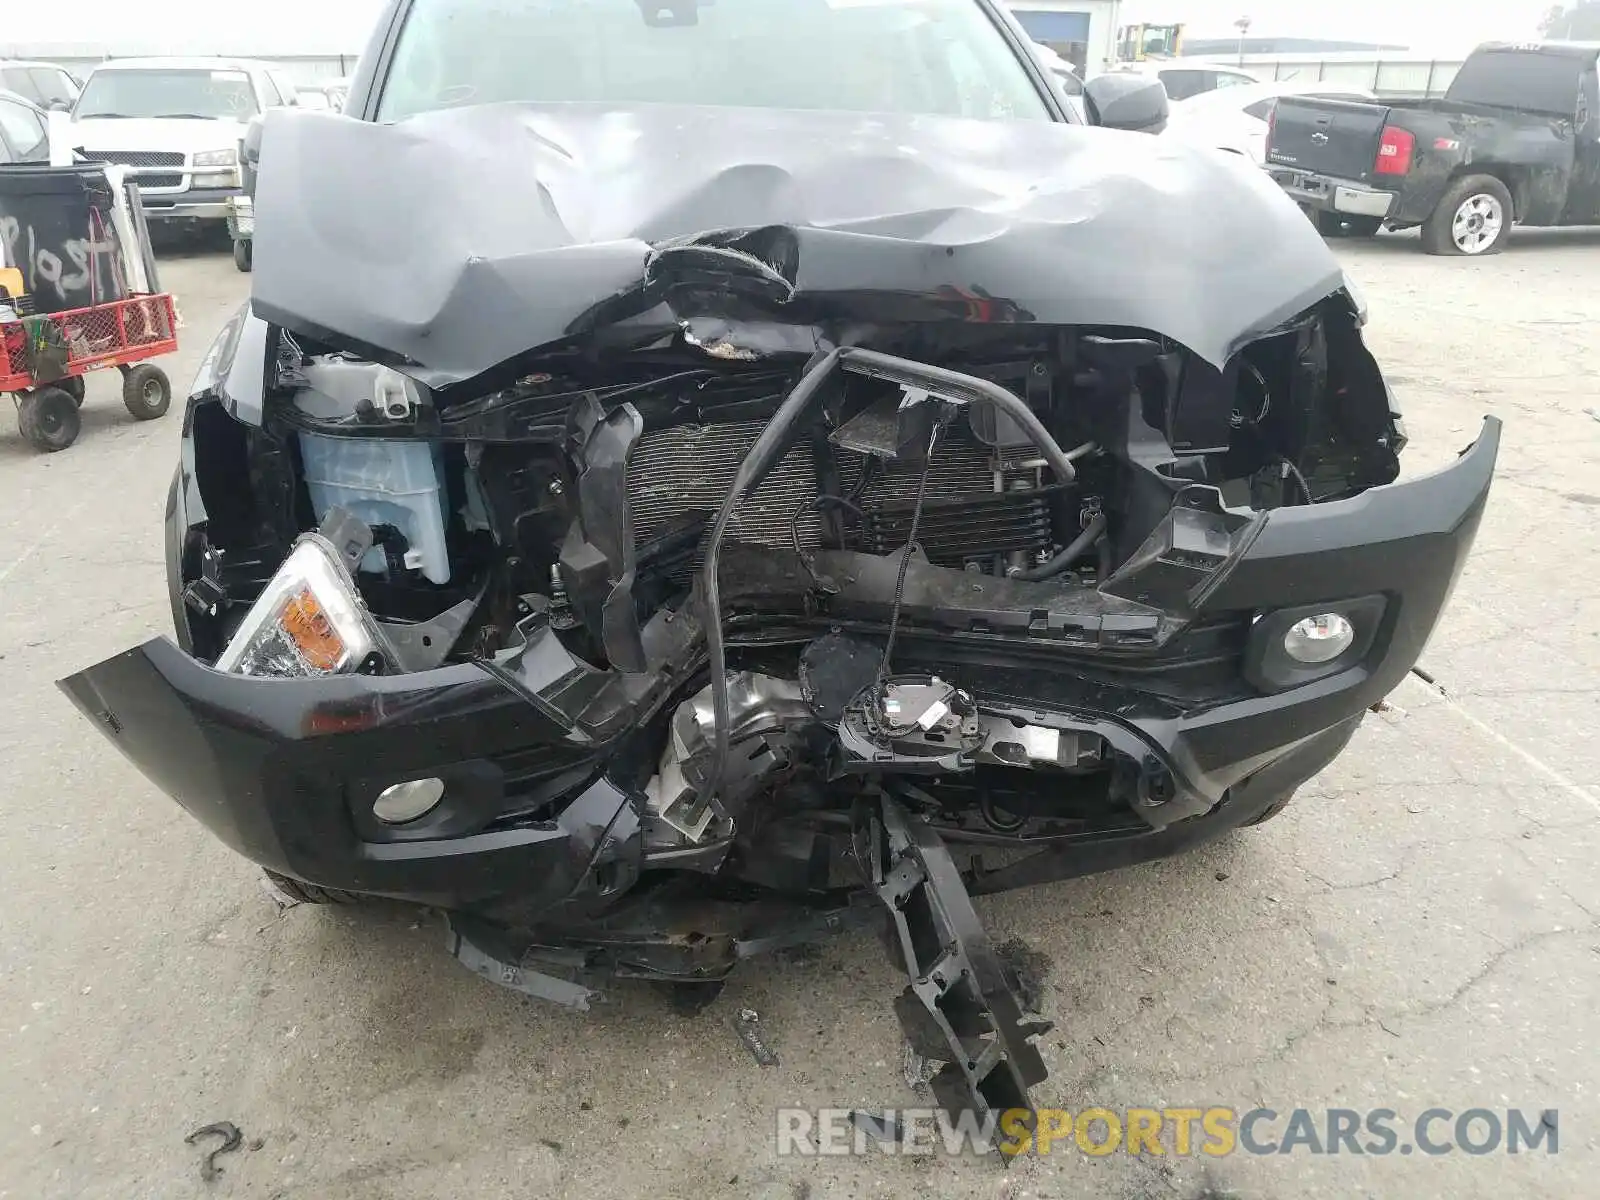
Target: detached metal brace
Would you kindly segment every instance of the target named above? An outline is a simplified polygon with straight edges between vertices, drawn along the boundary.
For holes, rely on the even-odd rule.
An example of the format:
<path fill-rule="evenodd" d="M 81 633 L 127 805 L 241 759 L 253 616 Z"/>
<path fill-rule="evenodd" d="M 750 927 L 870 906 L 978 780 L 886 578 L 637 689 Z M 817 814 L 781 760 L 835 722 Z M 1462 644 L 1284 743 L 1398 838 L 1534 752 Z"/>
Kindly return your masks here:
<path fill-rule="evenodd" d="M 1032 1133 L 1034 1113 L 1027 1089 L 1045 1080 L 1048 1070 L 1031 1039 L 1049 1031 L 1051 1022 L 1026 1019 L 1008 970 L 992 948 L 954 861 L 936 830 L 885 794 L 877 820 L 870 812 L 856 830 L 858 854 L 872 873 L 871 884 L 889 911 L 911 983 L 895 1001 L 896 1013 L 913 1052 L 945 1064 L 928 1082 L 936 1100 L 956 1118 L 963 1110 L 974 1112 L 981 1123 L 991 1112 L 997 1119 L 1012 1108 L 1026 1111 L 1025 1127 Z"/>

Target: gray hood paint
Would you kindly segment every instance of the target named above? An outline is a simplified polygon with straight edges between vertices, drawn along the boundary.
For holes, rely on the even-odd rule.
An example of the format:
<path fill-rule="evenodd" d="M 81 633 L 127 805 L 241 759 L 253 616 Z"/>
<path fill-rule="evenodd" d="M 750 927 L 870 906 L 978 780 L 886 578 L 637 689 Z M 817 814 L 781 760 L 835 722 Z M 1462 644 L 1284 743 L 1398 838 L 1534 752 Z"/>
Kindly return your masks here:
<path fill-rule="evenodd" d="M 699 258 L 686 263 L 695 312 L 679 311 L 685 287 L 663 295 L 646 284 L 674 254 L 658 249 L 674 239 L 726 242 L 728 231 L 761 230 L 768 281 L 729 306 L 731 314 L 807 324 L 874 320 L 917 300 L 938 318 L 1136 327 L 1169 337 L 1220 368 L 1240 345 L 1342 287 L 1342 270 L 1309 223 L 1264 174 L 1229 156 L 1148 136 L 1061 124 L 720 108 L 496 105 L 440 112 L 385 126 L 330 114 L 281 110 L 268 115 L 263 142 L 253 303 L 257 317 L 390 359 L 433 387 L 456 383 L 601 322 L 629 292 L 674 305 L 668 316 L 716 316 L 717 287 Z M 985 301 L 951 310 L 951 298 Z"/>

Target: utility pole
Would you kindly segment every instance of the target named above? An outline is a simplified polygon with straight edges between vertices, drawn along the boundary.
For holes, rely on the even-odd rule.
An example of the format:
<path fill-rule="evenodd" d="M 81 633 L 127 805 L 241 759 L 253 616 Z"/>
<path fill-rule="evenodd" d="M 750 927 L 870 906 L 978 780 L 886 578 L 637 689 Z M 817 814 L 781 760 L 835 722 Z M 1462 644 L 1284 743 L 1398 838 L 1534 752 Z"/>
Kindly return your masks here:
<path fill-rule="evenodd" d="M 1234 25 L 1239 32 L 1238 47 L 1238 65 L 1243 68 L 1244 62 L 1244 44 L 1245 38 L 1252 24 L 1251 18 L 1246 14 L 1235 21 Z"/>

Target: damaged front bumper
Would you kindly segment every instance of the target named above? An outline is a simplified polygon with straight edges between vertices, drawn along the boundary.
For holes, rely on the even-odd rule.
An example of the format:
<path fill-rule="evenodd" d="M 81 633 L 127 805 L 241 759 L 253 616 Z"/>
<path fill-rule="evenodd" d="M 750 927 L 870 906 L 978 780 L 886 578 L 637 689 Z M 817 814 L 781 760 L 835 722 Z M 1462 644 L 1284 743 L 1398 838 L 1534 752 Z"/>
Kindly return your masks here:
<path fill-rule="evenodd" d="M 469 662 L 411 674 L 297 679 L 250 678 L 216 672 L 164 639 L 153 640 L 62 681 L 67 695 L 135 765 L 231 847 L 268 869 L 326 887 L 396 897 L 533 928 L 583 923 L 669 858 L 653 859 L 645 833 L 656 753 L 638 734 L 704 666 L 703 633 L 686 613 L 645 628 L 646 673 L 600 672 L 568 655 L 547 625 L 531 630 L 527 646 L 487 668 Z M 946 654 L 968 661 L 964 686 L 982 713 L 1069 735 L 1101 738 L 1136 775 L 1125 822 L 1076 835 L 1016 844 L 1033 856 L 978 876 L 972 890 L 992 891 L 1078 875 L 1176 852 L 1257 817 L 1336 757 L 1368 708 L 1386 695 L 1416 662 L 1446 603 L 1472 544 L 1491 482 L 1501 428 L 1490 418 L 1476 443 L 1446 469 L 1335 502 L 1279 509 L 1256 517 L 1221 566 L 1183 592 L 1191 619 L 1248 614 L 1249 633 L 1238 669 L 1251 686 L 1222 701 L 1186 704 L 1160 694 L 1132 658 L 1081 672 L 985 655 L 977 638 Z M 1360 653 L 1339 671 L 1302 682 L 1271 657 L 1290 619 L 1343 606 L 1358 614 Z M 421 778 L 443 782 L 443 800 L 421 820 L 390 827 L 373 816 L 373 802 L 387 787 Z M 917 590 L 906 588 L 906 621 L 938 624 L 936 605 L 920 616 Z M 732 966 L 699 960 L 686 977 L 702 978 Z M 849 562 L 831 563 L 849 601 Z"/>

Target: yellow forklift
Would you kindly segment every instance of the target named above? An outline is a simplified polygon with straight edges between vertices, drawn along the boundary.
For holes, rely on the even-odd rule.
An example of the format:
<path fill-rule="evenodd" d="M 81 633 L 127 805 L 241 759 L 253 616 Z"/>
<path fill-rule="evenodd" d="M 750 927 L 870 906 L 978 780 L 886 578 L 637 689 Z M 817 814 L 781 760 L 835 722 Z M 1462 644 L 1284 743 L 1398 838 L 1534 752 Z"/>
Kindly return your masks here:
<path fill-rule="evenodd" d="M 1141 62 L 1151 59 L 1175 58 L 1181 54 L 1184 24 L 1137 24 L 1120 27 L 1118 37 L 1118 62 Z"/>

